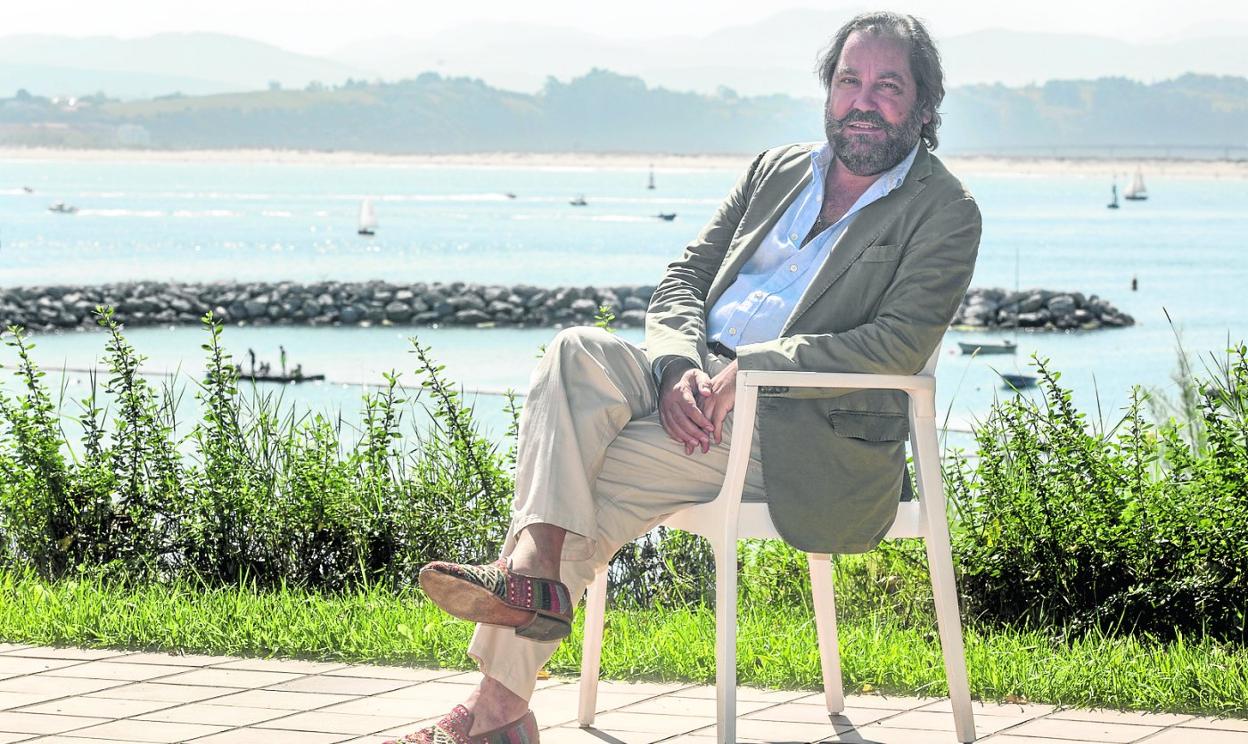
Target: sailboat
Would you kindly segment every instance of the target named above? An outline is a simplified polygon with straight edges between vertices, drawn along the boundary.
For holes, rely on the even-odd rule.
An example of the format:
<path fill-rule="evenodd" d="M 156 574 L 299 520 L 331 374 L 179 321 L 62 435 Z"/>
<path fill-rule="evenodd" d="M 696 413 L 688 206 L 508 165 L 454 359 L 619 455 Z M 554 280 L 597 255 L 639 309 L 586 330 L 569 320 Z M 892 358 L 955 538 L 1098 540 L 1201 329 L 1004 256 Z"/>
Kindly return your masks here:
<path fill-rule="evenodd" d="M 1001 378 L 1004 383 L 1003 387 L 1017 391 L 1026 388 L 1035 387 L 1038 377 L 1034 375 L 1017 371 L 1017 359 L 1015 359 L 1015 372 L 1003 372 L 995 370 Z M 1020 252 L 1016 243 L 1015 248 L 1015 295 L 1019 295 L 1020 281 L 1019 267 L 1020 263 Z M 1008 342 L 1014 349 L 1007 353 L 1014 353 L 1017 347 L 1018 320 L 1016 314 L 1013 325 L 1012 338 Z"/>
<path fill-rule="evenodd" d="M 1119 209 L 1118 197 L 1116 183 L 1111 186 L 1112 194 L 1112 201 L 1105 206 L 1110 209 Z"/>
<path fill-rule="evenodd" d="M 1148 196 L 1141 171 L 1138 167 L 1131 184 L 1124 192 L 1123 196 L 1125 200 L 1140 201 L 1147 200 Z"/>
<path fill-rule="evenodd" d="M 370 199 L 366 198 L 361 203 L 359 214 L 357 233 L 363 236 L 373 236 L 378 226 L 378 220 Z"/>
<path fill-rule="evenodd" d="M 654 190 L 656 187 L 655 183 L 654 176 L 653 166 L 651 164 L 650 168 L 647 189 L 650 190 Z"/>

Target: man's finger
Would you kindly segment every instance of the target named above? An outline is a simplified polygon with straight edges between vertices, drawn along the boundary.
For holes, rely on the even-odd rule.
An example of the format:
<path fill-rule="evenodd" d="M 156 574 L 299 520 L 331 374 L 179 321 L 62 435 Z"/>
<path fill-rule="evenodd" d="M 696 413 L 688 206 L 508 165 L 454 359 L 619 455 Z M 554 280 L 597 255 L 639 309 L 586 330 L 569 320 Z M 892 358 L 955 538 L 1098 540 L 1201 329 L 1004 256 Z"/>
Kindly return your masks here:
<path fill-rule="evenodd" d="M 716 444 L 722 443 L 722 436 L 723 424 L 730 408 L 726 405 L 721 407 L 719 411 L 716 411 L 713 417 L 714 423 L 714 436 Z"/>
<path fill-rule="evenodd" d="M 693 447 L 702 447 L 705 451 L 709 446 L 709 431 L 703 429 L 693 420 L 689 416 L 684 407 L 680 406 L 671 414 L 675 426 L 685 438 L 685 442 Z M 696 406 L 692 409 L 697 410 Z"/>
<path fill-rule="evenodd" d="M 682 397 L 683 403 L 681 409 L 684 413 L 693 423 L 697 427 L 709 433 L 713 429 L 713 425 L 707 417 L 702 412 L 696 400 L 687 389 Z"/>

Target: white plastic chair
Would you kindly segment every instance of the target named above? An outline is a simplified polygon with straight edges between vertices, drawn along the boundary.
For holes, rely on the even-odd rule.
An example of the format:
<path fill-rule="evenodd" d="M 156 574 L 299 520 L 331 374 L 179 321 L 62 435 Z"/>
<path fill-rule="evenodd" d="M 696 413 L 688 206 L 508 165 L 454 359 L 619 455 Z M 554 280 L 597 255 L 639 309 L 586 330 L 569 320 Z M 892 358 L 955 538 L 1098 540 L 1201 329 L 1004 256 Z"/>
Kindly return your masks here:
<path fill-rule="evenodd" d="M 975 735 L 953 569 L 935 420 L 935 368 L 940 351 L 938 347 L 920 374 L 912 376 L 839 373 L 748 371 L 738 372 L 733 429 L 725 481 L 717 498 L 669 516 L 662 525 L 699 534 L 711 541 L 716 563 L 717 713 L 718 741 L 735 742 L 736 664 L 737 539 L 749 538 L 780 539 L 765 503 L 741 503 L 756 415 L 759 387 L 903 390 L 909 397 L 910 444 L 918 482 L 919 501 L 899 501 L 896 520 L 884 538 L 925 538 L 941 643 L 958 741 L 973 742 Z M 840 714 L 845 708 L 838 645 L 833 583 L 828 554 L 808 554 L 815 618 L 827 708 L 830 714 Z M 586 605 L 578 719 L 582 728 L 592 725 L 595 713 L 605 614 L 607 575 L 604 569 L 589 588 Z"/>

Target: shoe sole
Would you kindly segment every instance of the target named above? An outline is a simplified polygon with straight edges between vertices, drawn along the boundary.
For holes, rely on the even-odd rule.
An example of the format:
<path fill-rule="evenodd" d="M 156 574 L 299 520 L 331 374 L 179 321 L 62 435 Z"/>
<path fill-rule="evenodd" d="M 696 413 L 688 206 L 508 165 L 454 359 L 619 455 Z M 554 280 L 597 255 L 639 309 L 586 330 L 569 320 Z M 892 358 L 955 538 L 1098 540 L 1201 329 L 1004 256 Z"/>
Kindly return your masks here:
<path fill-rule="evenodd" d="M 519 636 L 542 642 L 561 640 L 570 633 L 570 625 L 561 619 L 549 616 L 537 611 L 512 607 L 484 587 L 456 576 L 434 569 L 422 569 L 419 574 L 419 584 L 428 597 L 443 610 L 460 619 L 483 624 L 512 628 Z M 498 616 L 504 609 L 531 613 L 530 619 L 519 626 L 499 621 Z"/>

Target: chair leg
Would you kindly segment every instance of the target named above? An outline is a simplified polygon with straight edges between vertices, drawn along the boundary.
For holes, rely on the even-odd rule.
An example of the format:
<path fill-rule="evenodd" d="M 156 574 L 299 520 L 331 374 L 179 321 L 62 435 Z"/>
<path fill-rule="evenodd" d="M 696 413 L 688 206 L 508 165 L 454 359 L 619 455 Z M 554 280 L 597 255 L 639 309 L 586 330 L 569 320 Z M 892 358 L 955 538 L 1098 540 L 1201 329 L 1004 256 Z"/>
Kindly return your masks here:
<path fill-rule="evenodd" d="M 598 573 L 588 590 L 584 613 L 584 630 L 579 697 L 578 721 L 580 726 L 587 727 L 592 725 L 596 712 L 596 695 L 598 686 L 605 619 L 605 608 L 608 579 L 606 569 Z"/>
<path fill-rule="evenodd" d="M 736 670 L 737 582 L 736 539 L 714 546 L 716 558 L 716 582 L 717 696 L 717 719 L 718 739 L 721 744 L 735 744 Z"/>
<path fill-rule="evenodd" d="M 831 562 L 828 555 L 809 553 L 807 556 L 811 579 L 815 622 L 817 633 L 826 703 L 829 713 L 838 714 L 844 711 L 844 699 L 842 675 L 839 653 L 837 623 Z"/>
<path fill-rule="evenodd" d="M 925 542 L 933 588 L 937 619 L 957 737 L 960 742 L 973 742 L 976 738 L 953 568 L 949 532 L 934 419 L 919 419 L 916 435 L 912 440 L 921 501 L 927 520 L 928 533 Z"/>

